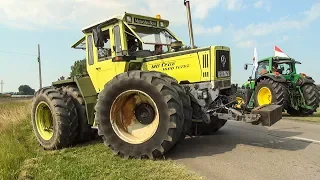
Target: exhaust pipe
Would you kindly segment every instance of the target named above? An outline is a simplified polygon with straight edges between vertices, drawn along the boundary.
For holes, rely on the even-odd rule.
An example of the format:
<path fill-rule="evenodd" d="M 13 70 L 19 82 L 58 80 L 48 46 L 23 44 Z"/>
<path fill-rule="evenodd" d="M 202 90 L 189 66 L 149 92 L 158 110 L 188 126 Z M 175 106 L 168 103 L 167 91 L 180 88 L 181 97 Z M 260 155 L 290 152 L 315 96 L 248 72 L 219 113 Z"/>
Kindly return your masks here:
<path fill-rule="evenodd" d="M 194 47 L 194 40 L 193 33 L 192 22 L 190 8 L 190 4 L 189 0 L 184 0 L 184 5 L 186 6 L 188 21 L 189 30 L 189 34 L 191 49 L 194 49 L 195 45 Z"/>

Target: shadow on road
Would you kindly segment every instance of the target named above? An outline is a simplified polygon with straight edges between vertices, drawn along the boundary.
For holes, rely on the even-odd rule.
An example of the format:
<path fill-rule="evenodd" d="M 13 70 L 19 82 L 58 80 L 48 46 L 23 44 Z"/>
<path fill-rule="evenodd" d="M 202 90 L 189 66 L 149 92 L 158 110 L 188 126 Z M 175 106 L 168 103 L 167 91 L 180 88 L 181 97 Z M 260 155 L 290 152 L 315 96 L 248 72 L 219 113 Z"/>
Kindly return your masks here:
<path fill-rule="evenodd" d="M 239 127 L 227 124 L 213 135 L 204 136 L 188 137 L 173 149 L 167 154 L 167 158 L 175 160 L 179 159 L 200 157 L 205 156 L 210 156 L 227 152 L 231 151 L 235 148 L 240 145 L 246 145 L 265 148 L 270 149 L 274 149 L 292 151 L 301 150 L 306 148 L 310 143 L 289 139 L 283 139 L 289 137 L 298 136 L 302 134 L 301 132 L 294 132 L 278 130 L 268 130 L 267 128 L 254 126 L 254 127 L 245 126 Z"/>

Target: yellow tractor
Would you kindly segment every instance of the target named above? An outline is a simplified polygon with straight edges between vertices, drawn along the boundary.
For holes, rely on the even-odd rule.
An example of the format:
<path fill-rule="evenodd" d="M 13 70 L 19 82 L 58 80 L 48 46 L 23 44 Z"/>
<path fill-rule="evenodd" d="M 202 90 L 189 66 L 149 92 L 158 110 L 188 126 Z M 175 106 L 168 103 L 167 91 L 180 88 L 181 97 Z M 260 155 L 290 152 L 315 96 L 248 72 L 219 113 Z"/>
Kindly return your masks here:
<path fill-rule="evenodd" d="M 125 12 L 122 16 L 115 16 L 82 29 L 84 36 L 71 47 L 78 49 L 85 49 L 86 55 L 86 65 L 88 74 L 54 82 L 50 86 L 39 89 L 34 95 L 32 110 L 32 121 L 35 134 L 40 144 L 46 149 L 57 149 L 67 147 L 79 142 L 90 140 L 96 128 L 98 134 L 109 148 L 122 157 L 149 158 L 154 159 L 162 156 L 185 138 L 187 134 L 192 135 L 207 134 L 217 131 L 229 120 L 247 122 L 245 123 L 259 122 L 263 125 L 270 126 L 282 118 L 282 105 L 270 105 L 253 109 L 250 114 L 245 114 L 235 109 L 236 101 L 234 95 L 237 88 L 231 84 L 231 60 L 230 49 L 225 46 L 211 46 L 199 48 L 194 48 L 189 2 L 185 1 L 187 10 L 191 43 L 191 49 L 181 50 L 184 45 L 180 39 L 169 29 L 169 21 L 161 18 L 159 14 L 155 18 Z"/>

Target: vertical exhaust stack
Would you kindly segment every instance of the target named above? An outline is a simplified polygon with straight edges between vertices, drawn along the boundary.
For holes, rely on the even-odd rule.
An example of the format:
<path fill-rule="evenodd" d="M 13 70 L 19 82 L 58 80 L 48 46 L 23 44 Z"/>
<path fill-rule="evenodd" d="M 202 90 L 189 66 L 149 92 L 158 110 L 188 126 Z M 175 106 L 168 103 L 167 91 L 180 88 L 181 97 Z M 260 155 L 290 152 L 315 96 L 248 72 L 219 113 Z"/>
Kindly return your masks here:
<path fill-rule="evenodd" d="M 189 32 L 190 41 L 191 49 L 194 49 L 195 45 L 194 47 L 194 39 L 193 34 L 192 21 L 191 17 L 190 4 L 189 0 L 184 0 L 184 4 L 186 7 L 188 20 Z"/>

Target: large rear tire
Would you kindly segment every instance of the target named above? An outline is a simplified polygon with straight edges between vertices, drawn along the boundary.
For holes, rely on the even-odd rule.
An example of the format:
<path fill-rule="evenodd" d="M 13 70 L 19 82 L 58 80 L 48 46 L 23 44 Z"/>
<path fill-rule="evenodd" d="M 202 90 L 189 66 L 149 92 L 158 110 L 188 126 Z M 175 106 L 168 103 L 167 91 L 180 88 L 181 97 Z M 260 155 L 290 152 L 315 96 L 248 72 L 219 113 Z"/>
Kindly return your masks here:
<path fill-rule="evenodd" d="M 178 93 L 167 81 L 160 77 L 156 76 L 151 72 L 135 71 L 129 71 L 116 76 L 107 84 L 99 95 L 95 109 L 96 111 L 95 118 L 98 128 L 98 133 L 102 138 L 105 144 L 116 154 L 126 158 L 132 157 L 137 158 L 148 158 L 152 159 L 160 157 L 170 150 L 176 143 L 182 131 L 183 121 L 183 106 Z"/>
<path fill-rule="evenodd" d="M 31 116 L 33 129 L 35 133 L 37 139 L 41 146 L 45 149 L 52 150 L 67 147 L 72 145 L 77 135 L 77 129 L 78 125 L 76 108 L 70 96 L 54 87 L 46 87 L 39 90 L 35 95 L 33 99 Z"/>
<path fill-rule="evenodd" d="M 316 85 L 312 84 L 304 84 L 301 88 L 302 93 L 305 100 L 306 105 L 312 107 L 312 109 L 308 109 L 302 108 L 301 111 L 301 115 L 307 116 L 309 115 L 313 115 L 314 112 L 316 112 L 318 107 L 319 107 L 319 103 L 320 99 L 318 89 L 317 91 Z"/>
<path fill-rule="evenodd" d="M 73 98 L 73 101 L 76 107 L 78 116 L 78 125 L 79 123 L 78 130 L 78 134 L 76 138 L 76 141 L 82 143 L 82 142 L 86 142 L 92 139 L 93 139 L 93 131 L 88 123 L 88 121 L 86 111 L 85 102 L 78 88 L 74 85 L 70 85 L 62 87 L 63 91 L 67 92 L 67 94 Z"/>

